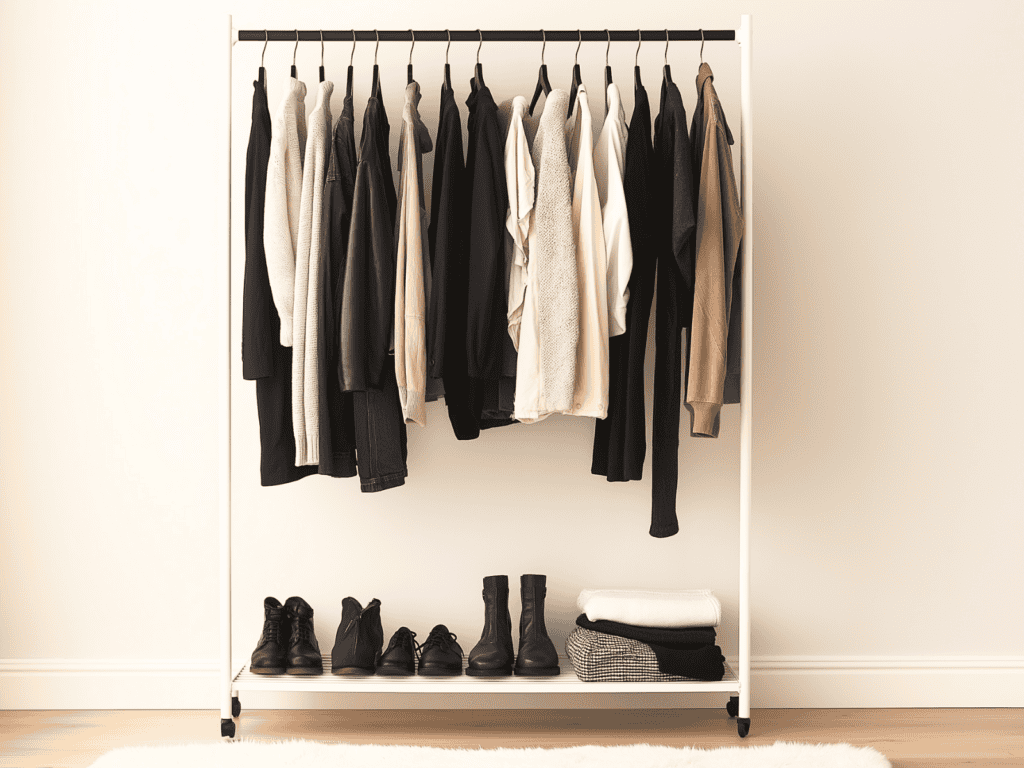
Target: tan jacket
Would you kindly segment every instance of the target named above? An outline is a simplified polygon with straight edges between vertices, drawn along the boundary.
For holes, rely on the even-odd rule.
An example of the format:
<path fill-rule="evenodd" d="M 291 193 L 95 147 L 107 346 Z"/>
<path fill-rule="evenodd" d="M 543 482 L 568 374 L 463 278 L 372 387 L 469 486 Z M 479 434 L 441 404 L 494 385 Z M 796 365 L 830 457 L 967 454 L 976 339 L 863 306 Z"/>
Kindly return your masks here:
<path fill-rule="evenodd" d="M 734 292 L 734 282 L 739 276 L 739 254 L 744 224 L 733 167 L 731 147 L 733 140 L 713 84 L 713 75 L 708 64 L 701 64 L 697 78 L 698 101 L 691 132 L 698 186 L 694 305 L 691 326 L 689 330 L 686 405 L 691 414 L 691 435 L 717 437 L 719 429 L 719 413 L 725 397 L 727 372 L 738 377 L 738 355 L 730 353 L 730 347 L 738 351 L 739 292 Z M 734 325 L 734 333 L 730 337 L 730 325 Z"/>

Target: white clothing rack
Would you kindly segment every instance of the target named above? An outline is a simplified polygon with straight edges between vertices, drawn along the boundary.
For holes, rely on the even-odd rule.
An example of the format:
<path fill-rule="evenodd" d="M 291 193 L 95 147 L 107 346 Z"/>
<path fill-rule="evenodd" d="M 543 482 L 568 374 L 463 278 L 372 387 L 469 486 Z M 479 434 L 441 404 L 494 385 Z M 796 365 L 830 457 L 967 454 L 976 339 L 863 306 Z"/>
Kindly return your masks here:
<path fill-rule="evenodd" d="M 753 193 L 752 16 L 742 15 L 739 30 L 638 32 L 617 30 L 546 32 L 546 40 L 566 39 L 609 40 L 665 39 L 688 40 L 736 40 L 741 52 L 740 121 L 740 188 L 744 225 L 742 244 L 742 325 L 740 409 L 739 546 L 739 654 L 737 671 L 727 665 L 724 679 L 717 682 L 581 682 L 571 672 L 552 678 L 407 677 L 403 678 L 332 676 L 330 658 L 324 657 L 325 675 L 312 677 L 255 675 L 246 666 L 232 663 L 231 581 L 231 381 L 233 348 L 231 333 L 231 138 L 232 53 L 235 41 L 295 38 L 335 40 L 410 40 L 413 33 L 419 39 L 453 39 L 540 40 L 540 32 L 483 31 L 422 32 L 400 31 L 287 32 L 275 31 L 245 32 L 234 29 L 232 17 L 228 15 L 229 41 L 227 53 L 228 91 L 227 256 L 221 307 L 221 335 L 227 346 L 223 356 L 219 386 L 220 428 L 219 463 L 221 670 L 220 707 L 222 736 L 233 737 L 241 708 L 238 693 L 243 690 L 286 692 L 434 693 L 657 693 L 735 692 L 726 708 L 730 716 L 736 717 L 738 734 L 745 738 L 750 728 L 750 635 L 749 544 L 751 502 L 753 299 Z"/>

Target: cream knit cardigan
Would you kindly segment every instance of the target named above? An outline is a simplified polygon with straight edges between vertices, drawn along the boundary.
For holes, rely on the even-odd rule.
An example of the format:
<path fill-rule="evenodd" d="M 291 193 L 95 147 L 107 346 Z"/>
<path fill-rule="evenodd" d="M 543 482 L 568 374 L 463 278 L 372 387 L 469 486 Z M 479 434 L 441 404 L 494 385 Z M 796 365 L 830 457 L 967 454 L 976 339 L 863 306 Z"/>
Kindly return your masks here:
<path fill-rule="evenodd" d="M 272 295 L 280 318 L 280 343 L 284 346 L 292 346 L 295 263 L 298 235 L 299 212 L 302 183 L 302 161 L 306 138 L 305 104 L 306 86 L 295 78 L 290 78 L 288 90 L 273 118 L 271 144 L 268 167 L 264 217 L 264 246 Z"/>
<path fill-rule="evenodd" d="M 527 286 L 521 319 L 514 416 L 517 420 L 527 423 L 538 421 L 553 413 L 570 412 L 573 402 L 577 342 L 579 337 L 579 301 L 572 213 L 572 186 L 565 142 L 564 119 L 568 105 L 568 93 L 557 88 L 548 94 L 532 150 L 537 186 L 532 225 L 528 240 Z"/>
<path fill-rule="evenodd" d="M 296 466 L 319 464 L 319 412 L 318 329 L 322 240 L 329 235 L 320 227 L 323 220 L 323 195 L 332 141 L 332 118 L 329 105 L 334 83 L 326 81 L 320 83 L 315 107 L 309 118 L 309 129 L 304 158 L 295 268 L 292 374 L 292 416 L 296 450 Z"/>

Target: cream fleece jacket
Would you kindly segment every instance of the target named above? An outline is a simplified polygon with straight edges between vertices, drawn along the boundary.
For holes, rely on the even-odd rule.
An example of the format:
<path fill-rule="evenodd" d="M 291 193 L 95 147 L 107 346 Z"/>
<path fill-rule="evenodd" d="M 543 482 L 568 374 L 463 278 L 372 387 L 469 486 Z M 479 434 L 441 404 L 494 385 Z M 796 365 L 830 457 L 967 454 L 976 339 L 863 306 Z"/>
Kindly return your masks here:
<path fill-rule="evenodd" d="M 292 347 L 295 264 L 302 183 L 302 162 L 306 137 L 305 105 L 306 85 L 294 78 L 290 78 L 288 90 L 273 118 L 271 145 L 268 167 L 264 215 L 264 245 L 272 294 L 280 319 L 280 343 L 284 346 Z"/>
<path fill-rule="evenodd" d="M 521 322 L 515 398 L 515 419 L 527 423 L 538 421 L 553 413 L 566 413 L 572 409 L 577 343 L 580 335 L 579 318 L 579 293 L 572 211 L 572 184 L 565 142 L 564 119 L 568 105 L 568 93 L 557 88 L 548 94 L 532 148 L 532 155 L 537 181 L 533 223 L 528 240 L 527 286 Z"/>
<path fill-rule="evenodd" d="M 431 279 L 427 236 L 429 218 L 425 203 L 421 154 L 432 151 L 432 140 L 417 110 L 421 96 L 419 84 L 414 82 L 407 85 L 399 147 L 398 168 L 400 175 L 396 221 L 396 267 L 394 325 L 394 360 L 399 397 L 406 422 L 426 426 L 426 401 L 437 399 L 443 388 L 440 381 L 427 376 L 427 336 L 426 321 Z"/>
<path fill-rule="evenodd" d="M 318 329 L 320 290 L 320 275 L 323 240 L 329 234 L 322 230 L 323 210 L 323 195 L 331 149 L 332 133 L 332 118 L 329 105 L 334 83 L 320 82 L 315 107 L 309 118 L 309 129 L 304 159 L 296 256 L 293 324 L 292 387 L 292 412 L 296 451 L 296 466 L 319 464 L 319 408 Z"/>
<path fill-rule="evenodd" d="M 593 162 L 594 151 L 593 128 L 586 87 L 580 84 L 573 112 L 565 126 L 569 165 L 573 175 L 572 217 L 576 238 L 576 263 L 579 298 L 579 335 L 576 350 L 575 376 L 572 406 L 568 414 L 602 419 L 607 416 L 609 383 L 609 346 L 607 274 L 608 264 L 601 211 L 601 204 Z"/>
<path fill-rule="evenodd" d="M 632 272 L 633 256 L 623 181 L 624 162 L 628 133 L 624 111 L 616 83 L 607 85 L 607 112 L 602 130 L 594 149 L 594 168 L 600 200 L 607 259 L 607 280 L 609 335 L 613 337 L 624 333 L 626 313 L 629 295 L 628 284 Z"/>

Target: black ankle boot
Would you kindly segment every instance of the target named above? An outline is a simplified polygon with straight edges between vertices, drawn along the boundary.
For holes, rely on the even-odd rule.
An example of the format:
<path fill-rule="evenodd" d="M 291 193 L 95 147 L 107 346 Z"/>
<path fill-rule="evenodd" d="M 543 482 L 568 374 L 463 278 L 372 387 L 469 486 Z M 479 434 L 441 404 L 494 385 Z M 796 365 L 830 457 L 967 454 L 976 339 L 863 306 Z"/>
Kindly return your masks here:
<path fill-rule="evenodd" d="M 463 651 L 460 645 L 456 642 L 457 638 L 455 634 L 450 632 L 445 625 L 439 624 L 432 629 L 426 641 L 422 644 L 418 674 L 424 676 L 457 676 L 462 674 L 462 661 Z"/>
<path fill-rule="evenodd" d="M 251 657 L 250 671 L 259 674 L 284 674 L 286 670 L 290 630 L 284 607 L 275 597 L 266 597 L 264 603 L 265 621 L 259 642 Z"/>
<path fill-rule="evenodd" d="M 547 634 L 544 617 L 544 601 L 546 594 L 546 577 L 542 575 L 522 575 L 521 582 L 522 611 L 520 622 L 520 642 L 514 669 L 515 675 L 528 676 L 554 676 L 560 674 L 557 652 L 552 641 Z"/>
<path fill-rule="evenodd" d="M 290 597 L 284 605 L 289 625 L 289 635 L 286 673 L 294 675 L 320 675 L 323 671 L 321 654 L 314 630 L 312 607 L 300 597 Z"/>
<path fill-rule="evenodd" d="M 354 597 L 346 597 L 342 602 L 342 616 L 336 635 L 336 639 L 332 652 L 332 673 L 336 675 L 374 675 L 381 654 L 383 643 L 383 633 L 380 616 L 380 601 L 375 598 L 364 609 Z"/>
<path fill-rule="evenodd" d="M 418 646 L 415 642 L 416 633 L 405 627 L 401 627 L 393 634 L 386 651 L 381 655 L 375 674 L 385 676 L 411 676 L 415 674 L 416 660 L 416 653 Z"/>
<path fill-rule="evenodd" d="M 470 653 L 466 674 L 471 676 L 490 677 L 509 676 L 513 674 L 514 650 L 511 629 L 511 621 L 508 605 L 509 589 L 507 576 L 487 576 L 483 580 L 483 597 L 485 608 L 485 622 L 481 638 Z"/>

